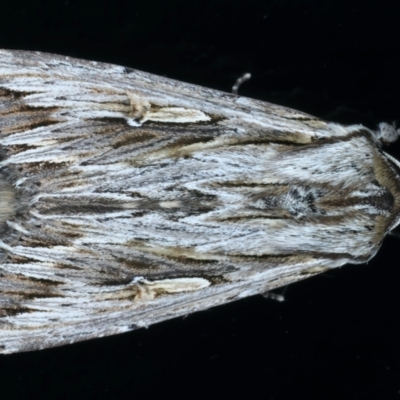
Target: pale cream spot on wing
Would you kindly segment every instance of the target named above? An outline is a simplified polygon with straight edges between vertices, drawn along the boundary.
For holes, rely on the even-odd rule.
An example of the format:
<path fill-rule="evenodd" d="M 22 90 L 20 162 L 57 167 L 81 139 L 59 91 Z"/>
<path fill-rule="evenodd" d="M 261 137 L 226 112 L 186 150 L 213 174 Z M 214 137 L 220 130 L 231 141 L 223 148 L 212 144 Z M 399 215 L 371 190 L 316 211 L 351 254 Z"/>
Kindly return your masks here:
<path fill-rule="evenodd" d="M 146 112 L 142 121 L 142 122 L 149 121 L 159 122 L 180 123 L 191 123 L 209 121 L 212 119 L 203 112 L 195 109 L 188 109 L 180 107 L 165 107 L 159 109 L 156 111 L 150 111 Z"/>
<path fill-rule="evenodd" d="M 305 124 L 313 128 L 320 129 L 322 129 L 326 127 L 326 123 L 324 121 L 318 120 L 309 120 L 307 121 L 303 121 Z"/>
<path fill-rule="evenodd" d="M 127 300 L 135 302 L 138 301 L 147 301 L 155 299 L 160 296 L 191 292 L 203 289 L 208 287 L 212 284 L 207 279 L 203 278 L 192 277 L 188 278 L 162 279 L 154 281 L 149 281 L 141 277 L 137 277 L 129 284 L 118 290 L 111 290 L 103 289 L 97 294 L 96 298 L 101 301 L 108 300 Z"/>
<path fill-rule="evenodd" d="M 303 271 L 302 270 L 302 274 L 308 274 L 313 275 L 322 273 L 326 271 L 331 268 L 325 266 L 315 266 L 310 268 L 309 268 Z"/>
<path fill-rule="evenodd" d="M 177 278 L 175 279 L 161 279 L 157 281 L 150 282 L 145 280 L 137 283 L 137 289 L 135 300 L 139 300 L 144 301 L 152 300 L 159 296 L 164 296 L 170 294 L 193 292 L 210 286 L 210 282 L 206 279 L 202 278 Z"/>
<path fill-rule="evenodd" d="M 196 291 L 210 286 L 210 282 L 206 279 L 193 277 L 194 278 L 185 278 L 167 279 L 150 282 L 144 282 L 140 284 L 146 288 L 145 292 L 146 292 L 144 296 L 150 299 L 154 298 L 158 295 L 163 294 L 171 294 Z"/>
<path fill-rule="evenodd" d="M 151 107 L 149 102 L 144 98 L 131 92 L 127 92 L 126 95 L 127 94 L 130 104 L 130 115 L 133 119 L 129 118 L 128 122 L 129 124 L 129 120 L 133 125 L 133 121 L 137 121 L 143 119 L 145 115 L 149 112 L 150 108 Z"/>
<path fill-rule="evenodd" d="M 177 200 L 173 201 L 163 201 L 159 203 L 160 207 L 168 209 L 175 208 L 179 208 L 181 206 L 181 202 Z"/>

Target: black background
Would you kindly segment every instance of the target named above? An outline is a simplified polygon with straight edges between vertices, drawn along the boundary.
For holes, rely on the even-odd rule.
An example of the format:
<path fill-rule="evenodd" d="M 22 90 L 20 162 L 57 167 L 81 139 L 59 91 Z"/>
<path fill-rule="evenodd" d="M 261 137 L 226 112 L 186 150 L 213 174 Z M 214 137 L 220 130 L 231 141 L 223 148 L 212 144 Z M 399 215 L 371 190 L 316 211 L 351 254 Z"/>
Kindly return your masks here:
<path fill-rule="evenodd" d="M 285 293 L 286 303 L 277 303 L 258 296 L 126 334 L 48 350 L 0 357 L 0 397 L 6 399 L 38 398 L 43 399 L 128 399 L 184 397 L 269 399 L 400 399 L 400 338 L 399 240 L 388 236 L 377 256 L 366 265 L 346 267 L 288 287 Z M 236 77 L 250 71 L 254 77 L 239 89 L 242 95 L 292 107 L 340 123 L 362 123 L 372 128 L 379 122 L 400 120 L 400 63 L 399 4 L 392 2 L 285 1 L 185 0 L 135 1 L 109 0 L 24 1 L 2 2 L 0 13 L 0 47 L 51 52 L 82 58 L 110 62 L 229 92 Z M 399 144 L 387 150 L 399 158 Z"/>

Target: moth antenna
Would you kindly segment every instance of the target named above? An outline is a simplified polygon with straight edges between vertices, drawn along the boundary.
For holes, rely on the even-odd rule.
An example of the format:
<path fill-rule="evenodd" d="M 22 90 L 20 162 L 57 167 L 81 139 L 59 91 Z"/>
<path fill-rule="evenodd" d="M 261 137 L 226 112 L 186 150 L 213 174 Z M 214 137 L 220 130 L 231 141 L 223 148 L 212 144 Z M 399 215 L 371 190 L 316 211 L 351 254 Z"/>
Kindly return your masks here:
<path fill-rule="evenodd" d="M 238 78 L 232 88 L 232 93 L 236 95 L 238 95 L 238 90 L 241 85 L 245 82 L 249 80 L 251 78 L 251 74 L 249 73 L 245 73 L 240 77 Z"/>

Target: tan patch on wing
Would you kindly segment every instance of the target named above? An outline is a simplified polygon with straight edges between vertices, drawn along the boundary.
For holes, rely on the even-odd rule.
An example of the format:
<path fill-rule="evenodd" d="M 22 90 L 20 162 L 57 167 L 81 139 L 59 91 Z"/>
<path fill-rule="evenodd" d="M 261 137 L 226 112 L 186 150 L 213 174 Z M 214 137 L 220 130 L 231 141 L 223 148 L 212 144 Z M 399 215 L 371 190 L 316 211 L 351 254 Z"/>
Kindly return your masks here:
<path fill-rule="evenodd" d="M 181 107 L 164 107 L 154 111 L 151 110 L 145 113 L 143 120 L 143 122 L 148 121 L 160 122 L 179 123 L 191 123 L 209 121 L 212 119 L 201 111 L 194 109 L 189 109 Z"/>
<path fill-rule="evenodd" d="M 97 294 L 97 300 L 120 300 L 145 301 L 153 300 L 160 296 L 183 293 L 191 292 L 206 288 L 210 286 L 211 282 L 206 279 L 196 277 L 168 279 L 164 279 L 153 281 L 149 281 L 139 277 L 134 279 L 132 283 L 124 286 L 121 290 L 105 292 Z"/>
<path fill-rule="evenodd" d="M 185 278 L 167 279 L 159 280 L 151 282 L 145 281 L 143 283 L 139 283 L 139 287 L 140 289 L 137 295 L 138 300 L 150 300 L 162 295 L 182 293 L 196 291 L 210 286 L 210 283 L 207 279 L 194 277 L 192 278 Z"/>

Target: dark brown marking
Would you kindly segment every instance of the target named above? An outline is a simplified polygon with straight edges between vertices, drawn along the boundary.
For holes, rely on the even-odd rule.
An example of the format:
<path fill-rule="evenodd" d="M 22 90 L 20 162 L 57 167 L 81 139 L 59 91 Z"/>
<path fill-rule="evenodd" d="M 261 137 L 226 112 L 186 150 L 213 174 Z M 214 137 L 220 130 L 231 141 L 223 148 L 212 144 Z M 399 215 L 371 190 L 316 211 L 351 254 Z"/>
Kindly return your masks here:
<path fill-rule="evenodd" d="M 75 265 L 68 264 L 62 263 L 55 263 L 54 266 L 55 268 L 64 269 L 79 270 L 83 270 L 83 268 L 75 266 Z"/>
<path fill-rule="evenodd" d="M 172 142 L 168 143 L 165 147 L 168 148 L 178 148 L 188 146 L 193 144 L 202 143 L 206 143 L 214 140 L 215 138 L 212 136 L 199 136 L 201 137 L 195 136 L 188 136 L 186 137 L 182 137 Z"/>
<path fill-rule="evenodd" d="M 198 259 L 190 257 L 182 256 L 174 256 L 167 254 L 164 256 L 168 259 L 178 263 L 183 264 L 195 266 L 206 266 L 215 265 L 219 263 L 219 261 L 214 259 Z"/>
<path fill-rule="evenodd" d="M 125 278 L 115 279 L 108 279 L 97 283 L 97 286 L 125 286 L 130 284 L 131 282 L 132 284 L 132 278 L 130 277 L 123 277 Z"/>
<path fill-rule="evenodd" d="M 102 122 L 108 124 L 115 125 L 125 125 L 127 124 L 125 118 L 119 117 L 101 117 L 97 118 L 89 119 L 92 120 Z"/>
<path fill-rule="evenodd" d="M 142 130 L 138 130 L 140 131 L 133 130 L 131 134 L 127 135 L 123 135 L 117 142 L 112 145 L 114 149 L 117 149 L 124 146 L 135 145 L 133 144 L 148 142 L 158 137 L 159 136 L 155 133 L 150 131 Z"/>
<path fill-rule="evenodd" d="M 57 294 L 48 292 L 25 292 L 21 293 L 14 293 L 17 295 L 26 300 L 31 300 L 41 298 L 57 298 L 57 297 L 61 298 L 65 297 L 65 296 L 61 294 Z"/>
<path fill-rule="evenodd" d="M 25 237 L 20 239 L 20 243 L 22 246 L 36 248 L 34 247 L 38 247 L 51 248 L 57 246 L 67 246 L 69 242 L 65 241 L 57 240 L 58 239 L 47 237 L 37 237 L 31 236 L 29 237 Z"/>
<path fill-rule="evenodd" d="M 69 163 L 66 162 L 54 163 L 46 161 L 42 161 L 44 162 L 32 162 L 23 164 L 19 164 L 28 172 L 38 172 L 46 170 L 64 169 Z"/>
<path fill-rule="evenodd" d="M 8 317 L 13 316 L 20 314 L 28 313 L 36 311 L 36 310 L 28 308 L 29 307 L 22 307 L 18 306 L 16 307 L 8 307 L 0 308 L 0 318 Z"/>
<path fill-rule="evenodd" d="M 120 258 L 116 258 L 117 262 L 122 264 L 127 267 L 131 269 L 138 270 L 153 270 L 158 268 L 158 266 L 155 262 L 151 262 L 144 259 L 132 259 L 124 258 L 118 257 Z"/>
<path fill-rule="evenodd" d="M 18 100 L 22 98 L 35 93 L 36 92 L 28 92 L 20 91 L 16 91 L 6 88 L 0 87 L 0 97 L 3 97 L 8 98 L 14 100 Z"/>
<path fill-rule="evenodd" d="M 18 274 L 17 275 L 20 280 L 27 281 L 34 283 L 35 285 L 39 284 L 39 285 L 51 287 L 52 286 L 57 286 L 63 284 L 62 282 L 56 281 L 51 280 L 42 278 L 37 278 L 29 276 Z"/>

